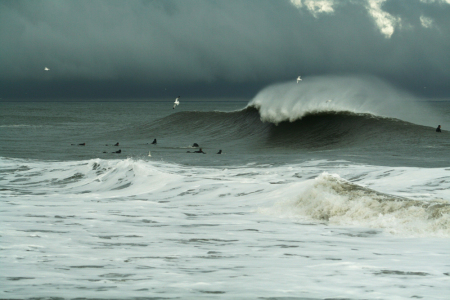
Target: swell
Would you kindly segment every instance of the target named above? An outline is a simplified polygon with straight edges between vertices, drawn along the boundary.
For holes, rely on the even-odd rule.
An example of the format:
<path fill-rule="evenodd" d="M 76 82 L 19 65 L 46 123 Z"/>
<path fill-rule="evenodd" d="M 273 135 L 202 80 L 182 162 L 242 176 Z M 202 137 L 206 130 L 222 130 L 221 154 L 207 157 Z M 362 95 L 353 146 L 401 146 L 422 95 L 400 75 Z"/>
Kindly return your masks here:
<path fill-rule="evenodd" d="M 255 143 L 269 132 L 271 124 L 261 122 L 258 111 L 255 108 L 249 107 L 239 111 L 229 112 L 221 112 L 217 111 L 205 112 L 192 111 L 180 112 L 171 115 L 153 122 L 142 125 L 137 128 L 133 128 L 133 133 L 138 136 L 170 137 L 170 140 L 182 140 L 199 142 L 200 139 L 203 143 L 209 142 L 234 143 L 238 143 L 244 140 L 248 143 Z"/>

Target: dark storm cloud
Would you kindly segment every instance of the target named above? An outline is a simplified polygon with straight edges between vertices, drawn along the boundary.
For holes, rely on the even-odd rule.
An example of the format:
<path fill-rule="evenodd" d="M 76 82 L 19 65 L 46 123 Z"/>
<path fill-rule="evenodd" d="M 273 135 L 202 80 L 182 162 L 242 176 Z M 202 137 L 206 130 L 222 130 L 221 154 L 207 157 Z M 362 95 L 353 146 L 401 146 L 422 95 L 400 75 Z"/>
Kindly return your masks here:
<path fill-rule="evenodd" d="M 61 95 L 73 81 L 87 93 L 94 86 L 120 86 L 124 89 L 130 88 L 143 89 L 147 86 L 181 86 L 195 88 L 205 84 L 226 90 L 226 85 L 243 90 L 247 84 L 253 87 L 294 78 L 298 75 L 345 74 L 371 74 L 416 92 L 422 92 L 425 86 L 431 95 L 448 95 L 450 91 L 450 6 L 448 1 L 392 0 L 302 0 L 285 1 L 243 0 L 117 1 L 0 1 L 0 79 L 5 89 L 31 82 L 51 86 L 57 83 L 65 83 Z M 51 71 L 45 72 L 43 67 L 48 67 Z"/>

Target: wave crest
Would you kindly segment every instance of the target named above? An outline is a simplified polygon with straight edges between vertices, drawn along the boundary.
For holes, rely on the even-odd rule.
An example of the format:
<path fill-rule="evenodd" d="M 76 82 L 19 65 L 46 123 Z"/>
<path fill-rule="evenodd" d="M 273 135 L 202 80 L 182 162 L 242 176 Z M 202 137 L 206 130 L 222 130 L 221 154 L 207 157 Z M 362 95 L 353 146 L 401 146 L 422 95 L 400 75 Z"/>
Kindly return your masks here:
<path fill-rule="evenodd" d="M 309 114 L 328 112 L 349 112 L 357 114 L 370 114 L 381 117 L 394 118 L 422 125 L 432 125 L 437 124 L 436 113 L 431 111 L 422 100 L 412 95 L 400 90 L 377 78 L 368 76 L 323 76 L 306 78 L 300 83 L 291 82 L 278 84 L 267 87 L 257 94 L 248 106 L 257 108 L 263 121 L 277 124 L 284 121 L 292 122 L 300 119 Z"/>

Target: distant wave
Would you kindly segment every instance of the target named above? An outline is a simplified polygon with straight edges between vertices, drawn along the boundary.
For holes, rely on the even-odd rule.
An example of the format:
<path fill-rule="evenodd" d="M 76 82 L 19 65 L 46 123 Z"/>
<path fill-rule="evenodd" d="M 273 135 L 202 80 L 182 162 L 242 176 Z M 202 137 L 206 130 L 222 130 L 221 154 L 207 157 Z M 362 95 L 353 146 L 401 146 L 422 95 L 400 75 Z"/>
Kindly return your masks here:
<path fill-rule="evenodd" d="M 0 125 L 0 128 L 21 128 L 30 127 L 35 128 L 44 127 L 44 125 L 34 125 L 18 124 L 15 124 L 11 125 Z"/>

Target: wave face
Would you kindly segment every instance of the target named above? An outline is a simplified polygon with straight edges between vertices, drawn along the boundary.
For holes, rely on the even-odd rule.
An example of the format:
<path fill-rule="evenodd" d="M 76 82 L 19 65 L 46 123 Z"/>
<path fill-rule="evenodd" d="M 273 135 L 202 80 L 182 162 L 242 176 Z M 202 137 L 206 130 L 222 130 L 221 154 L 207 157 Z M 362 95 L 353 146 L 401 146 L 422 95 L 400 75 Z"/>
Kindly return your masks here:
<path fill-rule="evenodd" d="M 278 118 L 270 117 L 277 109 L 271 110 L 258 103 L 261 96 L 257 96 L 247 107 L 241 110 L 232 112 L 179 112 L 132 130 L 134 135 L 146 136 L 150 131 L 158 136 L 170 136 L 180 145 L 188 145 L 195 141 L 201 145 L 220 145 L 220 148 L 233 149 L 245 151 L 280 151 L 295 152 L 332 150 L 337 151 L 337 155 L 343 154 L 345 149 L 345 155 L 365 155 L 372 160 L 382 155 L 395 156 L 399 159 L 411 156 L 411 149 L 415 149 L 414 156 L 443 159 L 449 156 L 441 142 L 449 133 L 436 134 L 434 128 L 430 126 L 423 126 L 395 118 L 360 112 L 354 112 L 330 107 L 326 109 L 306 109 L 298 112 L 290 111 L 292 115 L 287 118 L 287 113 Z M 274 107 L 279 107 L 283 101 L 277 101 Z M 422 160 L 415 160 L 416 164 Z"/>
<path fill-rule="evenodd" d="M 397 89 L 390 85 L 374 77 L 364 76 L 357 77 L 351 76 L 322 76 L 307 78 L 299 83 L 292 82 L 273 85 L 264 89 L 256 95 L 249 105 L 257 108 L 260 112 L 262 121 L 277 123 L 288 121 L 292 122 L 301 119 L 307 114 L 329 112 L 350 112 L 358 114 L 369 114 L 382 117 L 393 118 L 421 125 L 434 125 L 444 120 L 437 119 L 437 114 L 427 107 L 417 98 L 412 95 Z"/>

